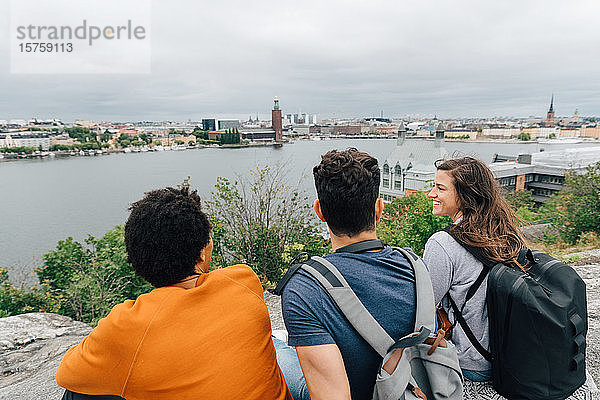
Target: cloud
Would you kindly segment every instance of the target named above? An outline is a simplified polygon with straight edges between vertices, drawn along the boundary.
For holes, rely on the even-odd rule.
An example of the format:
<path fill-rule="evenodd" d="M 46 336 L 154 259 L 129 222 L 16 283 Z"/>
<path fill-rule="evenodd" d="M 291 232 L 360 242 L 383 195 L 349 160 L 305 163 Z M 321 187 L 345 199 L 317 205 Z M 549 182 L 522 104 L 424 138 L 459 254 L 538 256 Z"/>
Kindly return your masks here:
<path fill-rule="evenodd" d="M 486 2 L 466 0 L 393 2 L 381 0 L 348 2 L 326 0 L 297 3 L 282 0 L 198 2 L 182 1 L 152 2 L 152 73 L 147 75 L 16 75 L 8 73 L 8 60 L 0 59 L 0 101 L 1 119 L 55 116 L 68 119 L 195 119 L 214 114 L 246 117 L 257 112 L 267 116 L 274 94 L 279 96 L 284 112 L 301 110 L 324 115 L 364 116 L 385 111 L 386 115 L 433 114 L 444 117 L 507 115 L 522 116 L 545 114 L 551 92 L 555 92 L 557 115 L 570 115 L 577 107 L 582 115 L 600 115 L 599 80 L 598 74 L 600 26 L 596 20 L 600 3 L 593 0 L 565 2 L 556 0 Z M 7 29 L 0 32 L 0 50 L 7 54 L 8 44 Z M 6 4 L 1 3 L 0 14 L 7 15 Z M 8 18 L 3 16 L 0 23 L 7 24 Z"/>

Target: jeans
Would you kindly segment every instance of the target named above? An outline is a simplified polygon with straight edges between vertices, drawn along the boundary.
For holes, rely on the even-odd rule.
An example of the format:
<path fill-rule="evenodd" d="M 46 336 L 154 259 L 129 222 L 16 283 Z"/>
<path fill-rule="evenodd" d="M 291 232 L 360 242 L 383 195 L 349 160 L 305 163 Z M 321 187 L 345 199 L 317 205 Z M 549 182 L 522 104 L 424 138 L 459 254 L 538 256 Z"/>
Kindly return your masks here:
<path fill-rule="evenodd" d="M 490 381 L 492 377 L 491 376 L 491 370 L 478 371 L 472 370 L 462 369 L 463 377 L 471 381 L 478 382 Z"/>
<path fill-rule="evenodd" d="M 272 337 L 276 352 L 277 361 L 286 381 L 288 387 L 294 399 L 295 400 L 310 400 L 310 397 L 297 355 L 295 350 L 284 342 L 276 337 Z"/>

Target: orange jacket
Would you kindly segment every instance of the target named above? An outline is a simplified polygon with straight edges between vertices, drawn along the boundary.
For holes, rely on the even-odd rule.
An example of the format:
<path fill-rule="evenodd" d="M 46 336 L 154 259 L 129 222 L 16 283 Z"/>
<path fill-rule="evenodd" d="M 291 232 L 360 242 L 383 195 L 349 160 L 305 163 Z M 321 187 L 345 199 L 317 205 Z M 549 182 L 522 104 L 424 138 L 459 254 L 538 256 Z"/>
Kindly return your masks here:
<path fill-rule="evenodd" d="M 193 289 L 174 287 L 158 288 L 133 300 L 128 300 L 116 306 L 81 343 L 68 350 L 57 371 L 57 384 L 72 391 L 85 394 L 109 394 L 122 396 L 128 400 L 165 399 L 265 399 L 291 400 L 284 378 L 277 364 L 275 350 L 271 340 L 271 326 L 260 282 L 250 268 L 244 265 L 236 265 L 201 275 Z"/>

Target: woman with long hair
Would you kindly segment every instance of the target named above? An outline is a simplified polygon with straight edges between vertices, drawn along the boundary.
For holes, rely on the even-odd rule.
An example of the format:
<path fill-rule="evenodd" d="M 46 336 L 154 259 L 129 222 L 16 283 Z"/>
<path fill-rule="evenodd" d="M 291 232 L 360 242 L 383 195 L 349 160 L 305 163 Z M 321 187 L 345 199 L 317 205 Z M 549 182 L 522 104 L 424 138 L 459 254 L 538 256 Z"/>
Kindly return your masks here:
<path fill-rule="evenodd" d="M 503 197 L 491 171 L 482 161 L 472 157 L 465 157 L 457 159 L 436 161 L 437 172 L 433 188 L 428 195 L 433 201 L 433 214 L 450 216 L 454 224 L 449 228 L 452 235 L 444 231 L 434 233 L 425 246 L 424 259 L 430 270 L 436 303 L 442 302 L 442 307 L 453 317 L 447 294 L 459 305 L 464 305 L 468 289 L 473 285 L 483 269 L 483 264 L 467 251 L 453 236 L 463 243 L 481 249 L 482 254 L 489 259 L 519 267 L 517 260 L 520 250 L 526 247 L 526 242 L 518 228 L 518 222 L 506 201 Z M 457 349 L 460 365 L 466 378 L 473 381 L 487 381 L 491 379 L 491 365 L 473 346 L 460 326 L 456 323 L 452 337 Z M 487 276 L 479 289 L 466 304 L 462 313 L 467 323 L 482 346 L 487 349 L 489 342 L 487 311 L 485 305 Z"/>
<path fill-rule="evenodd" d="M 428 195 L 433 201 L 433 214 L 449 216 L 453 222 L 448 231 L 440 231 L 431 236 L 426 245 L 423 257 L 430 271 L 435 300 L 449 315 L 451 321 L 456 320 L 451 304 L 453 300 L 476 339 L 484 349 L 489 349 L 489 329 L 486 304 L 487 286 L 487 274 L 470 299 L 466 301 L 467 294 L 482 272 L 484 265 L 468 251 L 459 242 L 478 249 L 484 258 L 524 270 L 528 267 L 519 263 L 519 252 L 528 246 L 519 228 L 518 220 L 513 213 L 492 173 L 485 163 L 473 157 L 458 158 L 436 161 L 437 172 L 433 188 Z M 466 379 L 465 386 L 465 398 L 475 398 L 496 399 L 501 398 L 486 381 L 491 381 L 491 365 L 470 341 L 460 324 L 454 324 L 452 339 L 456 346 L 460 366 Z M 598 393 L 588 373 L 587 380 L 570 398 L 590 398 L 591 393 Z"/>

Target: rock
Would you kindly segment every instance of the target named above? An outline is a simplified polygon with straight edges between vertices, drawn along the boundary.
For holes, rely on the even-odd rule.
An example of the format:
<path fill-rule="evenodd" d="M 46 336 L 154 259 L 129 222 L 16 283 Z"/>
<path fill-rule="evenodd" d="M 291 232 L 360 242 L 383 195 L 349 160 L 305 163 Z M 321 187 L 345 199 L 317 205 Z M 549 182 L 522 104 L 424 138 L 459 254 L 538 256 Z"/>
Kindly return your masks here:
<path fill-rule="evenodd" d="M 600 382 L 600 293 L 600 263 L 591 265 L 575 266 L 574 268 L 586 283 L 588 319 L 588 326 L 586 356 L 586 361 L 587 369 L 598 385 Z"/>
<path fill-rule="evenodd" d="M 66 350 L 81 341 L 92 329 L 86 324 L 61 315 L 46 313 L 30 313 L 0 319 L 0 367 L 2 371 L 0 378 L 0 399 L 59 399 L 63 391 L 55 382 L 55 372 Z"/>
<path fill-rule="evenodd" d="M 532 225 L 521 227 L 521 231 L 526 239 L 533 242 L 538 241 L 543 239 L 545 234 L 554 234 L 558 233 L 557 229 L 549 223 L 543 224 Z"/>
<path fill-rule="evenodd" d="M 281 299 L 280 297 L 265 291 L 264 294 L 265 302 L 269 311 L 271 323 L 272 330 L 276 330 L 285 329 L 285 326 L 282 315 L 281 303 Z"/>
<path fill-rule="evenodd" d="M 0 319 L 0 367 L 3 373 L 0 377 L 0 399 L 36 400 L 41 399 L 59 399 L 63 391 L 55 382 L 55 372 L 66 350 L 79 342 L 90 332 L 91 328 L 85 324 L 60 315 L 43 313 L 32 313 Z M 588 304 L 587 368 L 596 382 L 600 382 L 600 308 L 600 263 L 575 267 L 576 270 L 585 281 L 587 286 Z M 281 311 L 281 298 L 265 291 L 264 298 L 270 314 L 272 330 L 285 329 Z"/>

